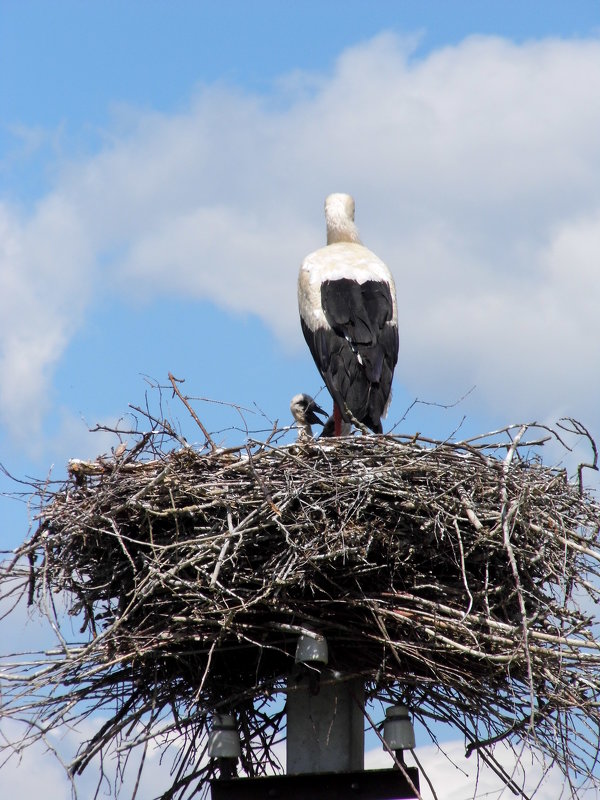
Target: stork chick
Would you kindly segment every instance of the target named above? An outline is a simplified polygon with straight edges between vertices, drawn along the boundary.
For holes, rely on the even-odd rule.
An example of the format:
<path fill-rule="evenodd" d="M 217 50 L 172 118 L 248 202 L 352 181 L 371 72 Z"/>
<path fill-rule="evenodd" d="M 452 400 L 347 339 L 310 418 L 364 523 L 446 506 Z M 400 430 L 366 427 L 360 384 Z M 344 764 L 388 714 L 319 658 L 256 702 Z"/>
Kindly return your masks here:
<path fill-rule="evenodd" d="M 309 440 L 313 438 L 312 425 L 317 424 L 323 425 L 325 423 L 316 414 L 320 414 L 327 416 L 325 411 L 320 407 L 310 395 L 301 392 L 293 397 L 290 404 L 290 409 L 298 428 L 298 440 Z"/>

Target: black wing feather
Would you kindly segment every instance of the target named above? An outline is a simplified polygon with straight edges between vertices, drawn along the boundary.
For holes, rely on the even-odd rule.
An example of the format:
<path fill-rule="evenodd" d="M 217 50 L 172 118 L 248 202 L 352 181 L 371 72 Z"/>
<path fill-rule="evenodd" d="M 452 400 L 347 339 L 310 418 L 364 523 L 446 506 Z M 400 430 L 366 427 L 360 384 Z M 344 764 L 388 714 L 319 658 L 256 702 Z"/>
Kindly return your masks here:
<path fill-rule="evenodd" d="M 389 324 L 394 313 L 389 285 L 379 281 L 367 281 L 362 284 L 345 278 L 333 281 L 324 281 L 321 287 L 321 300 L 324 313 L 330 328 L 322 328 L 312 331 L 302 321 L 302 329 L 314 359 L 325 382 L 345 421 L 350 422 L 352 417 L 379 433 L 382 429 L 380 420 L 389 397 L 394 369 L 398 353 L 398 334 L 396 325 Z"/>

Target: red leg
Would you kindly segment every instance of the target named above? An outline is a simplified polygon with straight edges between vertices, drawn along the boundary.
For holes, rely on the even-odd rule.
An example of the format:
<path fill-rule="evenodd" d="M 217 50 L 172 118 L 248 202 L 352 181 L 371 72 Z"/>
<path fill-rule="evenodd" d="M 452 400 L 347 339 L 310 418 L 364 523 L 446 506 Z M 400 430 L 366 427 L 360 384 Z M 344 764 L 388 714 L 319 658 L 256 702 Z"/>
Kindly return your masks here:
<path fill-rule="evenodd" d="M 334 402 L 333 414 L 334 416 L 334 436 L 338 437 L 341 436 L 342 426 L 342 418 L 340 410 L 337 404 Z"/>

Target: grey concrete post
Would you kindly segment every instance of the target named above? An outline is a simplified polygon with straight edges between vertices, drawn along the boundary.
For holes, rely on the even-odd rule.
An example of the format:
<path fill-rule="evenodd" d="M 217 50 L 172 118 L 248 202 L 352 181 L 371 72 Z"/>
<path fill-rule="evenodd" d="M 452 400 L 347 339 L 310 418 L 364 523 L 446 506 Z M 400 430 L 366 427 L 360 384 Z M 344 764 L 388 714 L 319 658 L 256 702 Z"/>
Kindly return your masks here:
<path fill-rule="evenodd" d="M 338 679 L 331 677 L 331 673 L 325 672 L 318 684 L 304 673 L 300 678 L 292 675 L 288 678 L 287 709 L 287 774 L 330 772 L 345 772 L 364 769 L 364 685 L 361 679 Z M 318 686 L 318 694 L 313 692 Z"/>

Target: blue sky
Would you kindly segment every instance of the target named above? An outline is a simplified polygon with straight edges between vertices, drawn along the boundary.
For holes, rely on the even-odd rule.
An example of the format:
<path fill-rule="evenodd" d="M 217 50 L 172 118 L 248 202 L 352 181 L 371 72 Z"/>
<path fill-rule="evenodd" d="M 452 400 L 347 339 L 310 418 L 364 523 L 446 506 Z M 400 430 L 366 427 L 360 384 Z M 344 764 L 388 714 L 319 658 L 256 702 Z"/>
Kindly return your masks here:
<path fill-rule="evenodd" d="M 0 98 L 2 111 L 3 191 L 18 200 L 31 202 L 40 190 L 51 185 L 57 158 L 79 156 L 101 147 L 112 126 L 114 108 L 120 104 L 172 113 L 185 109 L 198 84 L 224 83 L 269 96 L 281 77 L 298 70 L 328 74 L 341 50 L 386 30 L 419 37 L 415 56 L 424 56 L 436 48 L 456 44 L 471 34 L 503 36 L 517 42 L 548 37 L 586 37 L 597 30 L 600 16 L 595 0 L 581 0 L 568 6 L 561 0 L 497 0 L 464 2 L 393 0 L 374 0 L 367 9 L 361 0 L 289 0 L 201 2 L 126 2 L 32 1 L 2 0 L 0 7 Z M 23 136 L 47 134 L 45 145 L 36 154 L 18 154 L 24 143 L 19 140 L 18 130 Z M 54 143 L 60 152 L 51 152 Z"/>
<path fill-rule="evenodd" d="M 321 382 L 299 331 L 295 295 L 297 269 L 304 255 L 324 244 L 323 199 L 332 190 L 354 194 L 361 237 L 393 269 L 398 291 L 401 350 L 387 428 L 445 437 L 455 430 L 475 434 L 513 422 L 575 416 L 600 436 L 597 316 L 600 305 L 600 5 L 590 0 L 497 2 L 309 1 L 203 2 L 0 1 L 0 462 L 15 476 L 62 476 L 69 457 L 93 457 L 116 442 L 87 428 L 114 424 L 172 371 L 192 396 L 241 405 L 245 423 L 231 407 L 198 400 L 198 414 L 223 442 L 240 441 L 242 423 L 257 431 L 290 423 L 289 400 L 297 391 L 320 392 Z M 18 546 L 29 526 L 24 504 L 0 496 L 1 548 Z M 201 439 L 180 406 L 167 404 L 191 440 Z M 452 409 L 412 401 L 449 404 L 469 394 Z M 11 492 L 12 484 L 3 478 L 0 491 Z"/>

